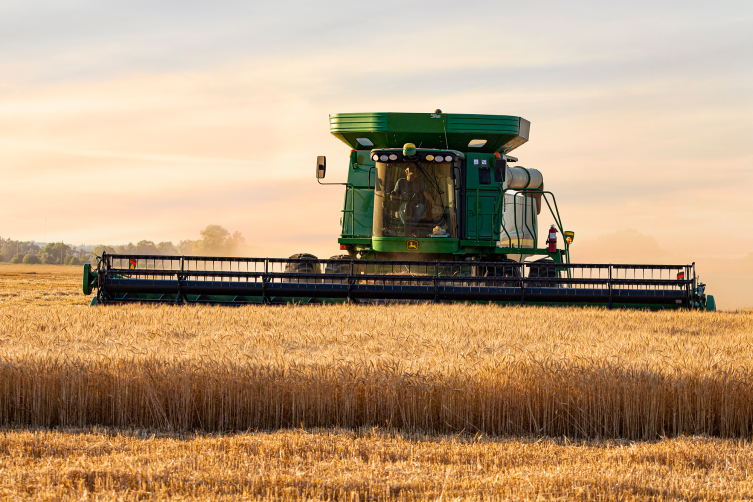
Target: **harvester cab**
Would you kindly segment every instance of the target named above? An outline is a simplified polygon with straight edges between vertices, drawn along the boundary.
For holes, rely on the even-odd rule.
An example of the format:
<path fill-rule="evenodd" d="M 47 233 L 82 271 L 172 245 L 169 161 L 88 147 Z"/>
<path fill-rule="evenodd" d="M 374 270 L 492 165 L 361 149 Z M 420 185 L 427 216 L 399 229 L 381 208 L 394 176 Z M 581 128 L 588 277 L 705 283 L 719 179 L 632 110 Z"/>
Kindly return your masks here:
<path fill-rule="evenodd" d="M 401 113 L 338 114 L 330 116 L 330 132 L 352 148 L 345 191 L 340 245 L 352 258 L 486 261 L 501 262 L 537 258 L 557 263 L 568 263 L 568 241 L 561 250 L 538 249 L 538 221 L 542 203 L 548 205 L 559 231 L 564 232 L 553 195 L 544 191 L 543 175 L 538 170 L 512 165 L 518 160 L 508 154 L 528 140 L 530 123 L 522 117 L 481 115 L 445 114 L 438 110 L 434 113 L 419 114 Z"/>
<path fill-rule="evenodd" d="M 542 172 L 521 166 L 511 153 L 529 139 L 530 123 L 520 116 L 447 114 L 437 110 L 433 113 L 351 113 L 330 115 L 330 132 L 351 148 L 346 182 L 326 183 L 327 160 L 317 157 L 316 178 L 320 184 L 345 186 L 339 243 L 342 254 L 324 260 L 303 252 L 287 258 L 254 258 L 102 254 L 95 267 L 84 266 L 83 293 L 97 292 L 93 304 L 145 302 L 160 303 L 238 305 L 260 303 L 313 303 L 355 301 L 464 301 L 512 304 L 603 306 L 608 308 L 685 309 L 713 309 L 715 304 L 695 275 L 695 265 L 570 264 L 569 248 L 575 233 L 564 228 L 553 192 L 545 189 Z M 554 224 L 540 237 L 539 218 L 545 210 Z"/>

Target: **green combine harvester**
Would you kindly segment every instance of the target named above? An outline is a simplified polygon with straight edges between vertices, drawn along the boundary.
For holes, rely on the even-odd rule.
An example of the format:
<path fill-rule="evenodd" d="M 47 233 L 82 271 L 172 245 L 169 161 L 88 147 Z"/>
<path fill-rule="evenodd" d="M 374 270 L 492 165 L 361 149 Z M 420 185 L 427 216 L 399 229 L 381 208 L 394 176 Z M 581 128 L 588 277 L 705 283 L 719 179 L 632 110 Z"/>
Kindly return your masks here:
<path fill-rule="evenodd" d="M 103 254 L 95 267 L 84 266 L 83 289 L 86 295 L 97 292 L 91 304 L 154 303 L 243 305 L 291 303 L 437 301 L 491 302 L 501 304 L 606 306 L 616 308 L 716 310 L 713 297 L 704 293 L 705 285 L 697 281 L 694 265 L 570 264 L 569 249 L 575 233 L 564 228 L 553 192 L 545 190 L 542 172 L 516 165 L 517 159 L 509 154 L 529 139 L 530 123 L 519 116 L 447 114 L 437 110 L 433 113 L 350 113 L 330 115 L 330 132 L 350 147 L 347 182 L 325 184 L 326 158 L 317 158 L 316 179 L 321 184 L 345 187 L 339 242 L 343 254 L 323 260 L 305 253 L 286 258 L 248 258 Z M 542 210 L 551 215 L 554 224 L 540 237 L 538 223 Z"/>

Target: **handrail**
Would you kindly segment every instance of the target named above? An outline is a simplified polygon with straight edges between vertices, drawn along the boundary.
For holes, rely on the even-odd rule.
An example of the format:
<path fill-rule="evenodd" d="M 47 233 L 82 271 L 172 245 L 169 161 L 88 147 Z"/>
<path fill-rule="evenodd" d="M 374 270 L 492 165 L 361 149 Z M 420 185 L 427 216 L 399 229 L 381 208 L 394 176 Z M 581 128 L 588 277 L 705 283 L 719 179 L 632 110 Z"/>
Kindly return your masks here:
<path fill-rule="evenodd" d="M 158 260 L 176 262 L 184 261 L 184 268 L 174 270 L 186 271 L 185 262 L 196 261 L 211 261 L 224 262 L 228 261 L 244 263 L 316 263 L 320 264 L 331 262 L 348 263 L 352 261 L 362 265 L 422 266 L 433 269 L 436 262 L 442 266 L 459 265 L 500 265 L 497 261 L 489 261 L 471 262 L 459 260 L 438 261 L 412 260 L 341 260 L 302 258 L 266 258 L 244 257 L 222 257 L 179 255 L 114 254 L 104 252 L 100 260 L 108 265 L 114 260 L 126 260 L 130 259 L 147 260 Z M 579 264 L 562 264 L 557 266 L 564 268 L 591 268 L 606 269 L 610 268 L 622 270 L 640 269 L 645 270 L 667 270 L 692 269 L 693 264 L 630 264 L 583 263 Z M 529 263 L 510 262 L 506 266 L 519 267 L 529 266 Z"/>
<path fill-rule="evenodd" d="M 526 197 L 540 193 L 549 210 L 561 235 L 564 235 L 564 230 L 554 194 L 550 191 L 538 189 L 512 189 L 499 187 L 500 192 L 499 199 L 504 201 L 504 195 L 508 192 L 513 192 L 515 195 L 522 194 Z M 515 231 L 518 236 L 517 246 L 510 245 L 509 247 L 524 250 L 520 245 L 520 235 L 517 223 L 517 203 L 513 202 L 513 206 L 515 226 Z M 528 204 L 524 202 L 524 225 L 534 239 L 534 244 L 537 244 L 538 233 L 531 230 L 527 222 L 527 208 Z M 508 241 L 512 244 L 512 240 L 508 230 L 504 224 L 504 217 L 501 218 L 501 229 L 504 231 Z M 570 262 L 569 251 L 569 245 L 565 239 L 566 261 Z M 531 219 L 532 223 L 536 222 L 537 217 L 532 214 Z M 552 199 L 552 203 L 549 202 L 549 195 Z M 534 210 L 531 206 L 531 214 Z"/>

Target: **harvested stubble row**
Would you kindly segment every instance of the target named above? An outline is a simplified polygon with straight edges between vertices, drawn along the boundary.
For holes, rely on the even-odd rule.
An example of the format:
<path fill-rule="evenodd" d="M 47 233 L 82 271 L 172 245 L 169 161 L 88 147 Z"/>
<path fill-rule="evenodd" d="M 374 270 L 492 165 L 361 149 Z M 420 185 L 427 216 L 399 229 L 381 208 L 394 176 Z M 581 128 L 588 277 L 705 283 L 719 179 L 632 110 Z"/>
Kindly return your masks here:
<path fill-rule="evenodd" d="M 252 434 L 178 437 L 142 431 L 98 431 L 4 431 L 0 436 L 0 497 L 5 499 L 84 500 L 204 499 L 209 500 L 402 500 L 471 500 L 475 501 L 544 500 L 750 500 L 753 495 L 753 479 L 748 469 L 753 461 L 753 446 L 746 440 L 691 437 L 638 443 L 609 440 L 571 443 L 565 439 L 491 438 L 475 435 L 426 436 L 374 429 L 287 430 Z"/>
<path fill-rule="evenodd" d="M 462 305 L 347 306 L 240 309 L 132 306 L 119 308 L 58 307 L 15 309 L 0 307 L 0 423 L 22 426 L 106 426 L 211 431 L 339 426 L 356 427 L 373 425 L 438 432 L 468 431 L 473 433 L 583 437 L 651 438 L 689 434 L 749 437 L 753 432 L 753 354 L 748 350 L 753 340 L 753 313 L 629 312 L 582 309 L 506 308 Z"/>
<path fill-rule="evenodd" d="M 0 264 L 0 305 L 38 305 L 88 305 L 90 298 L 81 294 L 81 266 L 33 265 L 16 265 Z"/>

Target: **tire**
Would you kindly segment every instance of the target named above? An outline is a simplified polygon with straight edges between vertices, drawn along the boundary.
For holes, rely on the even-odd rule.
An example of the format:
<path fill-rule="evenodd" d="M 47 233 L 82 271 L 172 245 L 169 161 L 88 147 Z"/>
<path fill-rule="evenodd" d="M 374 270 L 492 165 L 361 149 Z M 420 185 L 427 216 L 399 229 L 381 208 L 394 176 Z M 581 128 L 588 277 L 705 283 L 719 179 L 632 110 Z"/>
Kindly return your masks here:
<path fill-rule="evenodd" d="M 491 266 L 483 266 L 475 267 L 474 275 L 485 277 L 511 277 L 515 278 L 520 277 L 520 267 L 515 265 L 519 264 L 516 260 L 502 259 L 497 261 L 498 264 Z"/>
<path fill-rule="evenodd" d="M 480 277 L 500 277 L 500 281 L 487 281 L 476 283 L 480 286 L 487 287 L 518 287 L 520 282 L 512 280 L 520 276 L 520 267 L 515 265 L 519 264 L 516 260 L 503 259 L 495 260 L 495 265 L 489 266 L 474 266 L 471 272 L 473 276 Z"/>
<path fill-rule="evenodd" d="M 556 268 L 556 264 L 552 259 L 544 258 L 531 263 L 529 266 L 529 271 L 528 278 L 546 278 L 551 279 L 559 277 Z M 556 287 L 558 286 L 547 281 L 543 281 L 541 282 L 533 282 L 527 283 L 531 287 Z"/>
<path fill-rule="evenodd" d="M 311 254 L 305 253 L 290 255 L 289 259 L 294 260 L 311 260 L 311 262 L 291 262 L 285 264 L 284 273 L 297 273 L 320 274 L 321 270 L 317 257 Z M 313 283 L 320 282 L 320 280 L 313 278 L 303 278 L 299 279 L 292 280 L 284 279 L 282 282 L 290 282 Z"/>
<path fill-rule="evenodd" d="M 325 266 L 324 273 L 327 274 L 336 274 L 349 275 L 351 270 L 350 262 L 353 258 L 349 255 L 336 255 L 331 257 L 330 257 Z M 347 279 L 334 279 L 326 278 L 323 282 L 333 284 L 347 284 Z M 354 265 L 354 272 L 356 271 L 356 267 Z"/>
<path fill-rule="evenodd" d="M 329 258 L 325 266 L 324 274 L 350 274 L 350 260 L 355 259 L 348 255 L 336 255 Z"/>

